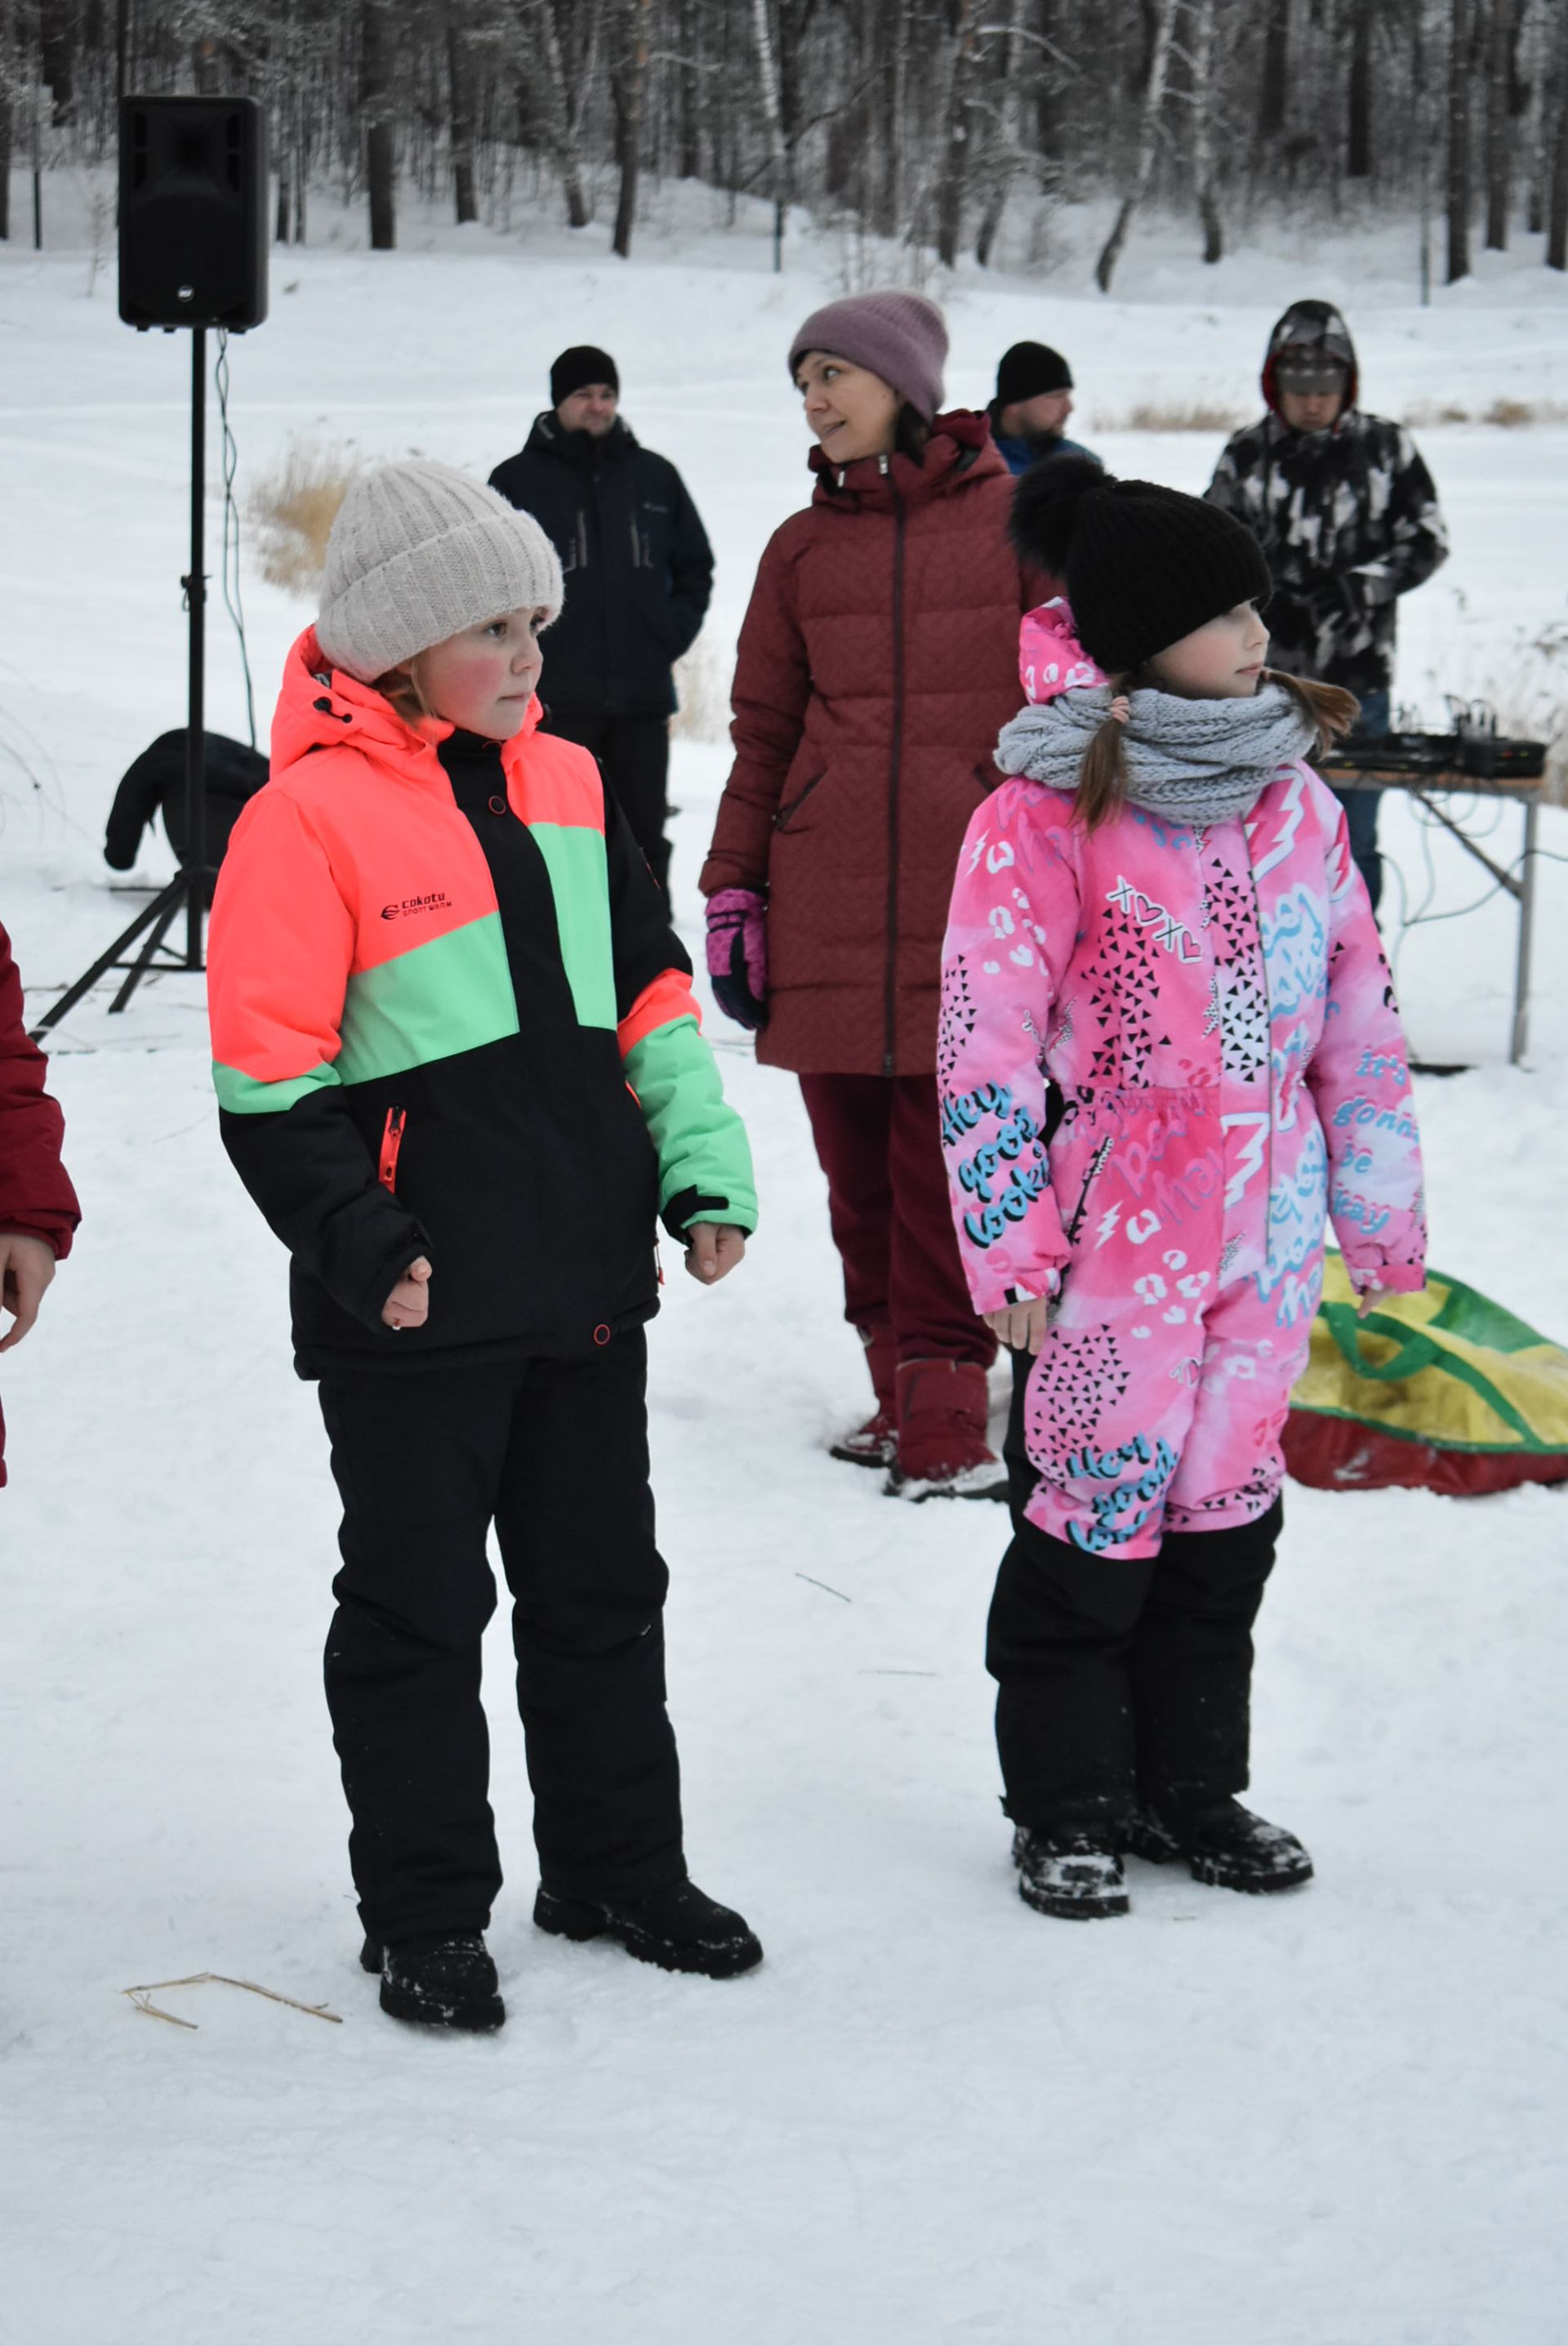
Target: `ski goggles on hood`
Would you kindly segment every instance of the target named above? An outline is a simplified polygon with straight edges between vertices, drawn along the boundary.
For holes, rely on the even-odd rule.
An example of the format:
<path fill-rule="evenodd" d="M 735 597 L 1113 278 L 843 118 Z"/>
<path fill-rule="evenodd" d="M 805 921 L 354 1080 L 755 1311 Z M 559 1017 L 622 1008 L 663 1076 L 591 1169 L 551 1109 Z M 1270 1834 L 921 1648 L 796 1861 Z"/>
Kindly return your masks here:
<path fill-rule="evenodd" d="M 1275 363 L 1275 380 L 1279 389 L 1299 396 L 1321 396 L 1346 392 L 1350 373 L 1347 363 L 1320 351 L 1287 351 L 1279 354 Z"/>

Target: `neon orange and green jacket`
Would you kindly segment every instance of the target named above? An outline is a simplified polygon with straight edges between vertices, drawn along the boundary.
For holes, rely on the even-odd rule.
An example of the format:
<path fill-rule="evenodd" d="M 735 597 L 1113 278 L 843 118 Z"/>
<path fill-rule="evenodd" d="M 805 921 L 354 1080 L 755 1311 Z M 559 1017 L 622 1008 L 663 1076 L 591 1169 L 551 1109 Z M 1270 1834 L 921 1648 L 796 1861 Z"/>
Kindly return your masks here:
<path fill-rule="evenodd" d="M 538 732 L 537 701 L 521 734 L 500 747 L 437 725 L 417 732 L 372 688 L 329 669 L 310 630 L 290 653 L 273 729 L 271 779 L 241 814 L 220 871 L 209 934 L 209 1009 L 223 1142 L 252 1196 L 290 1253 L 296 1364 L 306 1376 L 341 1367 L 581 1352 L 657 1310 L 656 1213 L 677 1234 L 697 1218 L 756 1227 L 749 1148 L 699 1030 L 687 957 L 668 926 L 664 900 L 588 752 Z M 392 1288 L 421 1252 L 433 1264 L 429 1322 L 393 1336 L 379 1317 Z"/>

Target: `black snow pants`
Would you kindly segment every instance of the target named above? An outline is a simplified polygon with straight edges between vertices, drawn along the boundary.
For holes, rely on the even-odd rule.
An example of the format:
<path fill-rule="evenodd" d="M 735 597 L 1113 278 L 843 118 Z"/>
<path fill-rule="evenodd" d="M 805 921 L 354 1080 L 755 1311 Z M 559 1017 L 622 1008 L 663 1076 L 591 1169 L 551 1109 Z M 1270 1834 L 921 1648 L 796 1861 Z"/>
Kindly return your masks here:
<path fill-rule="evenodd" d="M 987 1668 L 998 1684 L 996 1730 L 1007 1815 L 1033 1831 L 1119 1825 L 1139 1803 L 1193 1809 L 1241 1791 L 1247 1783 L 1253 1628 L 1282 1524 L 1282 1503 L 1246 1525 L 1166 1535 L 1157 1557 L 1136 1559 L 1088 1554 L 1036 1528 L 1023 1515 L 1036 1478 L 1024 1449 L 1023 1401 L 1030 1359 L 1015 1353 L 1013 1404 L 1006 1445 L 1013 1535 L 999 1572 L 988 1623 Z"/>
<path fill-rule="evenodd" d="M 524 1728 L 542 1879 L 565 1895 L 611 1897 L 653 1892 L 684 1876 L 677 1757 L 666 1707 L 662 1611 L 668 1573 L 656 1545 L 646 1428 L 646 1335 L 635 1328 L 588 1358 L 325 1376 L 320 1395 L 343 1509 L 336 1610 L 325 1647 L 325 1686 L 351 1821 L 350 1862 L 366 1931 L 384 1943 L 427 1933 L 484 1929 L 502 1878 L 488 1795 L 488 1736 L 481 1696 L 481 1637 L 497 1599 L 485 1546 L 492 1523 L 513 1602 L 517 1699 Z"/>
<path fill-rule="evenodd" d="M 584 746 L 596 758 L 660 888 L 668 895 L 669 842 L 667 838 L 669 719 L 661 713 L 611 714 L 577 709 L 564 710 L 550 707 L 545 723 L 547 732 Z"/>

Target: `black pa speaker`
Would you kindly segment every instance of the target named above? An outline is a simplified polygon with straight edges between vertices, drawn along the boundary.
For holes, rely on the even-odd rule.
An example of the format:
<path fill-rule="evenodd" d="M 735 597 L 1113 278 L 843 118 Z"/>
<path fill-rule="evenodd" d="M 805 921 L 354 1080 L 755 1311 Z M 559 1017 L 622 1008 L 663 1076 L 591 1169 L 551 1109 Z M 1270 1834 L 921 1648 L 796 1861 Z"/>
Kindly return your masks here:
<path fill-rule="evenodd" d="M 119 317 L 137 328 L 219 327 L 238 332 L 260 324 L 267 316 L 268 174 L 265 118 L 256 99 L 127 97 L 120 109 L 119 234 Z"/>

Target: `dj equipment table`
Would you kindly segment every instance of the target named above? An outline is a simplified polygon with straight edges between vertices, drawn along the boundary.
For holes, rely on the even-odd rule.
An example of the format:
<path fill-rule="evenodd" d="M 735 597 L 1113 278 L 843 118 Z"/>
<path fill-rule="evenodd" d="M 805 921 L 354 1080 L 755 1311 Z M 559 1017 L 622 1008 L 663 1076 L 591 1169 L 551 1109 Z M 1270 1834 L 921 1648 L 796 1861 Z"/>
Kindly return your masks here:
<path fill-rule="evenodd" d="M 1509 1055 L 1512 1065 L 1522 1064 L 1527 1046 L 1539 819 L 1546 782 L 1542 775 L 1488 777 L 1451 768 L 1412 774 L 1408 767 L 1380 770 L 1361 765 L 1343 766 L 1326 760 L 1318 770 L 1337 791 L 1362 789 L 1397 790 L 1416 800 L 1512 897 L 1517 907 L 1517 939 L 1513 1005 Z M 1523 809 L 1522 852 L 1518 873 L 1498 863 L 1439 801 L 1444 797 L 1513 801 Z"/>

